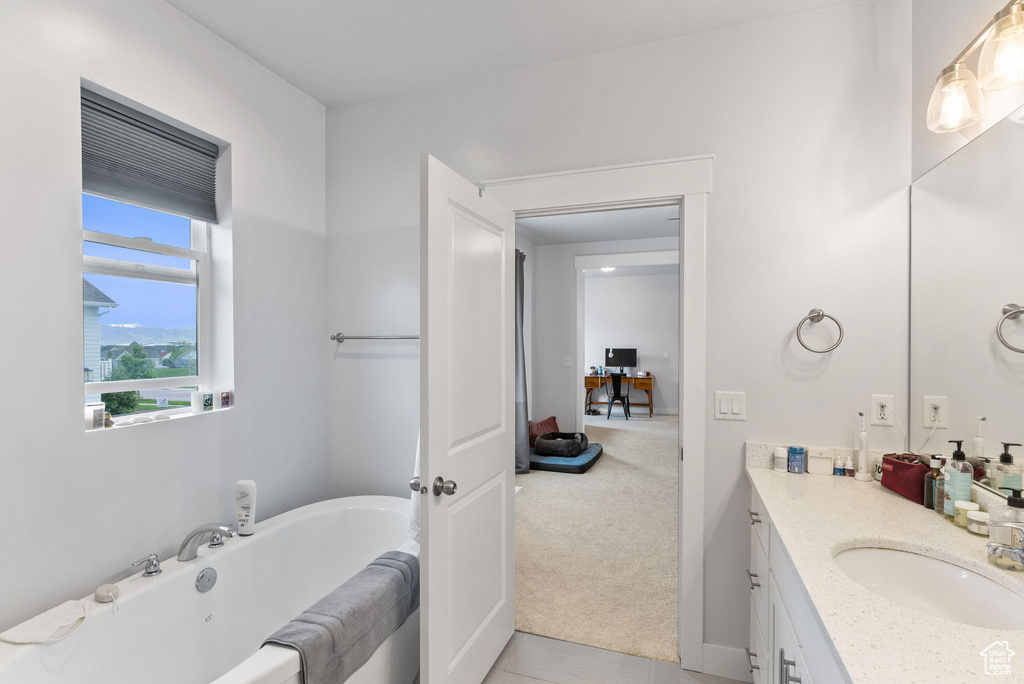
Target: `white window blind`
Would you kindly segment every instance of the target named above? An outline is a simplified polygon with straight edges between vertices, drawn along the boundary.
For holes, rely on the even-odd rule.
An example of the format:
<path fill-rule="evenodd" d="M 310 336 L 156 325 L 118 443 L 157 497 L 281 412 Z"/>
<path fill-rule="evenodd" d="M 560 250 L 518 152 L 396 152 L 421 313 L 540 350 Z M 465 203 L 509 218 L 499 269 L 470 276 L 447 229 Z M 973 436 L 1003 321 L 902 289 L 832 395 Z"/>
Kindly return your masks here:
<path fill-rule="evenodd" d="M 219 151 L 218 145 L 88 90 L 82 88 L 83 191 L 88 193 L 204 221 L 217 222 L 216 205 L 216 168 Z"/>

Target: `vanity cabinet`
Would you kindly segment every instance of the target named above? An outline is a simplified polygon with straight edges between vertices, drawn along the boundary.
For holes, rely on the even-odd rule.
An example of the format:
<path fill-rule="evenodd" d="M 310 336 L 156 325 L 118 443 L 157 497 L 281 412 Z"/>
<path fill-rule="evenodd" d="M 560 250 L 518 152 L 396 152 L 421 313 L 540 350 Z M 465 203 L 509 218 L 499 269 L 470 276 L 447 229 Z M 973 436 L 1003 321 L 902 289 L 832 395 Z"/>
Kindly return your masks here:
<path fill-rule="evenodd" d="M 747 580 L 751 609 L 748 654 L 748 669 L 755 684 L 811 684 L 815 682 L 830 684 L 848 681 L 835 661 L 829 640 L 818 621 L 814 609 L 788 556 L 780 538 L 755 489 L 751 497 L 750 517 L 751 523 L 750 558 Z"/>

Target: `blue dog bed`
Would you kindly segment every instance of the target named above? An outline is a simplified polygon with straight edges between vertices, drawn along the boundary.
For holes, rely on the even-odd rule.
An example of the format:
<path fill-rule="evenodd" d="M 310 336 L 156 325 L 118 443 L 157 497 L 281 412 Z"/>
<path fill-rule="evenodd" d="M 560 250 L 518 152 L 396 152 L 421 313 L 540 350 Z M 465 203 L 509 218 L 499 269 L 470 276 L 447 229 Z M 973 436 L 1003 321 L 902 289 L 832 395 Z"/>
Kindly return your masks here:
<path fill-rule="evenodd" d="M 587 448 L 577 456 L 571 458 L 554 456 L 537 455 L 534 449 L 530 449 L 531 457 L 531 469 L 556 472 L 578 474 L 584 473 L 591 468 L 603 453 L 603 446 L 598 443 L 590 443 Z"/>

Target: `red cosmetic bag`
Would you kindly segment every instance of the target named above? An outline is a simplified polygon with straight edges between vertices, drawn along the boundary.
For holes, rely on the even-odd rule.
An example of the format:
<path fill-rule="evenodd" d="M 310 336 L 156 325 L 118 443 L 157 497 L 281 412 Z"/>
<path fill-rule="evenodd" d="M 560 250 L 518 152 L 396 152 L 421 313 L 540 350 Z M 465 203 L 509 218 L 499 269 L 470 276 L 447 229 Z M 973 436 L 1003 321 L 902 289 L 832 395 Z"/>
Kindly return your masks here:
<path fill-rule="evenodd" d="M 930 471 L 930 467 L 918 462 L 918 456 L 910 454 L 889 454 L 883 456 L 881 482 L 883 486 L 892 490 L 910 500 L 920 505 L 924 504 L 924 482 L 926 474 Z"/>

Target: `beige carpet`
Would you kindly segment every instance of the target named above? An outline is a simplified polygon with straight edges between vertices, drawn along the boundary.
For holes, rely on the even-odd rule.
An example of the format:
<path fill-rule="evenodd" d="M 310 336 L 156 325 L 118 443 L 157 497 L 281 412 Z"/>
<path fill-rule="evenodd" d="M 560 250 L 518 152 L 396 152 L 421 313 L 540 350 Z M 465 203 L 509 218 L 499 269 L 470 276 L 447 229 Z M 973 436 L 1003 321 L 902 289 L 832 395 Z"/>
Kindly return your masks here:
<path fill-rule="evenodd" d="M 516 495 L 516 630 L 668 662 L 677 662 L 677 420 L 675 416 L 635 417 L 628 421 L 617 417 L 587 416 L 586 431 L 590 440 L 604 445 L 604 454 L 587 473 L 580 475 L 538 471 L 516 476 L 516 484 L 523 487 Z"/>

